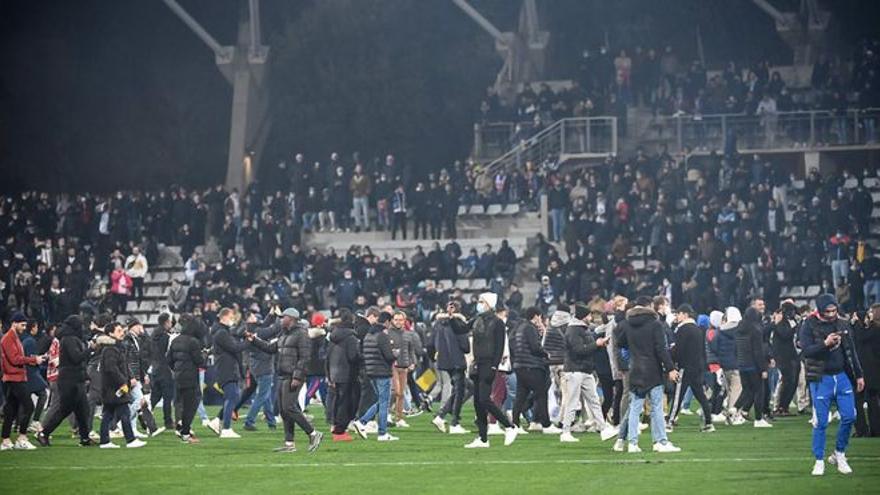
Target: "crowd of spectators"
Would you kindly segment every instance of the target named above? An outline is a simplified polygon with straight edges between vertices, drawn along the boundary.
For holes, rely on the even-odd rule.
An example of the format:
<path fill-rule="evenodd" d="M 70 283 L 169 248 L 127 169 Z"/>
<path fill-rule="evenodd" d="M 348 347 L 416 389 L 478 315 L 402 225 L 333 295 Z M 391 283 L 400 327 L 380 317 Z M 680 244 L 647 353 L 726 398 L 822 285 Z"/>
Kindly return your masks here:
<path fill-rule="evenodd" d="M 663 294 L 675 301 L 686 302 L 700 309 L 744 304 L 751 297 L 762 296 L 772 308 L 778 303 L 783 286 L 820 286 L 836 293 L 847 310 L 863 308 L 879 299 L 880 263 L 869 243 L 873 199 L 864 179 L 878 187 L 877 170 L 860 170 L 856 176 L 847 171 L 822 175 L 815 169 L 803 181 L 767 156 L 712 156 L 702 159 L 661 153 L 649 156 L 640 150 L 632 160 L 608 159 L 604 166 L 563 173 L 554 171 L 547 176 L 547 191 L 551 224 L 549 240 L 541 239 L 539 251 L 540 302 L 547 307 L 558 301 L 589 300 L 619 294 L 629 297 Z"/>
<path fill-rule="evenodd" d="M 584 49 L 577 73 L 571 77 L 572 83 L 555 91 L 546 83 L 527 85 L 520 91 L 512 105 L 504 105 L 493 88 L 489 88 L 480 106 L 479 120 L 483 123 L 503 121 L 526 122 L 535 132 L 561 118 L 615 115 L 625 123 L 628 106 L 650 107 L 655 115 L 763 114 L 791 111 L 822 110 L 840 113 L 850 108 L 866 109 L 880 107 L 880 40 L 868 39 L 858 44 L 854 53 L 838 58 L 820 57 L 813 66 L 808 87 L 792 87 L 791 81 L 786 81 L 781 72 L 772 69 L 766 60 L 744 65 L 730 60 L 720 71 L 711 74 L 700 60 L 686 62 L 673 47 L 668 45 L 661 49 L 637 47 L 630 49 L 622 47 L 615 52 L 603 45 L 597 50 Z"/>

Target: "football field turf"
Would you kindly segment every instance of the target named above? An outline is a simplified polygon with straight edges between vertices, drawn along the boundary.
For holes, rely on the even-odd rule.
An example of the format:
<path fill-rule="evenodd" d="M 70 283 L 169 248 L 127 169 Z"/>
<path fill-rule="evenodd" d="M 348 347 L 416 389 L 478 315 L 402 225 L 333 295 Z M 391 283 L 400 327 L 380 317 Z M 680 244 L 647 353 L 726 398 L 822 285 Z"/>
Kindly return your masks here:
<path fill-rule="evenodd" d="M 306 435 L 297 430 L 297 452 L 288 455 L 271 452 L 281 441 L 281 430 L 270 431 L 261 423 L 259 432 L 243 432 L 241 421 L 235 424 L 243 439 L 221 440 L 199 425 L 195 430 L 203 442 L 199 445 L 183 445 L 171 432 L 149 440 L 145 448 L 109 450 L 79 448 L 64 426 L 55 433 L 53 447 L 0 453 L 0 493 L 149 493 L 154 494 L 177 493 L 387 493 L 472 493 L 477 494 L 562 493 L 645 494 L 668 493 L 750 494 L 755 493 L 835 494 L 880 493 L 880 438 L 852 440 L 848 454 L 854 474 L 845 477 L 828 464 L 824 478 L 811 478 L 810 427 L 805 416 L 776 419 L 774 428 L 759 430 L 748 424 L 739 427 L 719 426 L 717 433 L 699 434 L 696 416 L 685 417 L 669 438 L 684 451 L 678 454 L 652 454 L 649 430 L 639 436 L 643 454 L 612 453 L 613 440 L 601 443 L 597 434 L 578 434 L 580 444 L 561 444 L 557 435 L 531 434 L 519 437 L 511 447 L 503 447 L 503 436 L 490 436 L 491 449 L 466 450 L 461 447 L 475 436 L 440 434 L 430 423 L 429 413 L 409 420 L 412 428 L 391 430 L 401 441 L 380 444 L 372 434 L 367 442 L 332 443 L 327 426 L 318 419 L 319 429 L 326 433 L 324 443 L 315 454 L 306 453 Z M 829 452 L 839 423 L 834 421 L 829 429 Z M 468 429 L 475 430 L 468 420 L 461 422 Z M 321 419 L 320 407 L 310 411 Z M 471 408 L 462 417 L 473 418 Z"/>

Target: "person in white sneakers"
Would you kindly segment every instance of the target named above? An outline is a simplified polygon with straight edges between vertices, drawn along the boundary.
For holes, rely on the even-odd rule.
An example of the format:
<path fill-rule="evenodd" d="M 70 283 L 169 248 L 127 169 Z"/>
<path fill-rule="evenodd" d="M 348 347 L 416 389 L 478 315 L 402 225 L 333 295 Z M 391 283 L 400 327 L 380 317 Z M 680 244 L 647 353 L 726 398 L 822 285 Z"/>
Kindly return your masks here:
<path fill-rule="evenodd" d="M 828 415 L 832 401 L 836 402 L 840 418 L 840 423 L 834 453 L 828 457 L 828 462 L 836 466 L 841 474 L 852 474 L 845 454 L 856 415 L 854 392 L 862 392 L 865 386 L 862 369 L 855 347 L 850 324 L 838 316 L 838 303 L 831 294 L 823 294 L 816 298 L 816 312 L 804 321 L 798 333 L 798 342 L 801 349 L 814 407 L 815 424 L 813 429 L 812 448 L 815 459 L 812 475 L 819 476 L 824 475 L 824 460 Z M 855 391 L 849 376 L 853 376 L 856 381 Z"/>
<path fill-rule="evenodd" d="M 574 318 L 570 320 L 564 334 L 565 350 L 562 378 L 563 394 L 561 442 L 571 443 L 580 441 L 571 434 L 572 425 L 575 420 L 575 414 L 583 400 L 595 421 L 603 441 L 610 439 L 617 435 L 617 429 L 606 422 L 603 416 L 597 389 L 597 381 L 595 375 L 595 356 L 597 352 L 604 352 L 610 337 L 596 338 L 588 324 L 590 310 L 585 304 L 577 303 L 574 309 Z"/>
<path fill-rule="evenodd" d="M 753 307 L 749 307 L 746 312 L 736 331 L 736 349 L 737 363 L 743 388 L 743 392 L 735 404 L 737 411 L 737 416 L 742 416 L 742 412 L 754 408 L 754 428 L 769 428 L 773 426 L 763 417 L 763 408 L 765 393 L 763 381 L 768 377 L 769 360 L 766 355 L 764 347 L 760 313 Z"/>
<path fill-rule="evenodd" d="M 448 434 L 465 434 L 469 432 L 460 425 L 462 406 L 466 392 L 466 360 L 465 355 L 470 352 L 469 331 L 465 317 L 460 312 L 460 303 L 456 301 L 449 301 L 446 312 L 437 314 L 433 329 L 433 338 L 428 343 L 428 349 L 429 355 L 436 353 L 436 369 L 446 371 L 452 379 L 452 394 L 437 413 L 432 422 L 439 431 L 446 432 L 445 416 L 451 412 L 452 418 Z"/>
<path fill-rule="evenodd" d="M 505 334 L 505 324 L 495 313 L 497 298 L 496 293 L 487 292 L 480 294 L 477 305 L 477 315 L 470 323 L 473 337 L 472 346 L 474 360 L 470 372 L 471 379 L 474 383 L 474 401 L 476 416 L 476 422 L 479 432 L 478 437 L 464 448 L 488 448 L 488 415 L 492 414 L 505 428 L 505 446 L 509 446 L 515 441 L 517 434 L 513 424 L 491 399 L 490 394 L 504 350 Z"/>
<path fill-rule="evenodd" d="M 667 439 L 663 409 L 664 378 L 668 374 L 668 379 L 674 382 L 679 378 L 666 345 L 666 337 L 657 313 L 650 307 L 638 303 L 626 313 L 627 330 L 620 335 L 619 345 L 629 352 L 631 366 L 630 373 L 630 405 L 628 415 L 628 452 L 633 453 L 641 452 L 638 443 L 640 417 L 645 401 L 650 399 L 651 411 L 651 429 L 653 440 L 653 451 L 663 453 L 681 451 Z"/>
<path fill-rule="evenodd" d="M 124 347 L 122 342 L 126 335 L 125 328 L 117 321 L 106 326 L 105 334 L 115 340 L 117 344 L 105 347 L 101 354 L 100 362 L 101 384 L 101 397 L 103 405 L 103 410 L 100 431 L 100 448 L 119 448 L 119 446 L 110 442 L 110 427 L 118 421 L 122 426 L 127 448 L 134 448 L 143 447 L 146 443 L 136 438 L 133 432 L 130 416 L 129 404 L 131 400 L 131 389 L 138 382 L 130 375 Z"/>
<path fill-rule="evenodd" d="M 511 334 L 510 341 L 511 357 L 517 377 L 517 385 L 516 396 L 513 408 L 513 425 L 519 425 L 521 413 L 527 409 L 526 405 L 531 395 L 534 399 L 533 411 L 534 417 L 534 423 L 529 427 L 529 431 L 542 431 L 548 434 L 561 434 L 562 430 L 552 425 L 549 418 L 548 405 L 549 371 L 547 363 L 547 354 L 541 343 L 542 339 L 541 335 L 545 330 L 542 313 L 537 307 L 531 307 L 525 310 L 522 320 L 518 322 Z"/>
<path fill-rule="evenodd" d="M 4 417 L 2 429 L 2 443 L 0 443 L 0 450 L 9 450 L 13 449 L 32 450 L 37 448 L 27 440 L 27 429 L 34 406 L 27 388 L 27 365 L 37 366 L 43 363 L 43 356 L 26 356 L 20 337 L 27 327 L 27 319 L 24 314 L 17 312 L 12 317 L 10 328 L 0 341 L 0 362 L 2 369 L 2 375 L 3 387 L 6 401 L 4 405 Z M 18 440 L 13 444 L 10 439 L 13 421 L 17 421 L 19 432 Z"/>

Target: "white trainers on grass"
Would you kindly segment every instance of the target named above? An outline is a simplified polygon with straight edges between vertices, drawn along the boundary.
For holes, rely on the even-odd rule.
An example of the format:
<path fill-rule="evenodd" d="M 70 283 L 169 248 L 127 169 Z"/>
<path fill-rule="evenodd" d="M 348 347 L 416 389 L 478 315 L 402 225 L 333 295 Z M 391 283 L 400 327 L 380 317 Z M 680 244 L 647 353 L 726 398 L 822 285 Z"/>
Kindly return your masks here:
<path fill-rule="evenodd" d="M 838 470 L 842 474 L 852 474 L 852 470 L 848 463 L 845 453 L 836 451 L 828 457 L 828 462 L 832 465 L 836 465 Z"/>

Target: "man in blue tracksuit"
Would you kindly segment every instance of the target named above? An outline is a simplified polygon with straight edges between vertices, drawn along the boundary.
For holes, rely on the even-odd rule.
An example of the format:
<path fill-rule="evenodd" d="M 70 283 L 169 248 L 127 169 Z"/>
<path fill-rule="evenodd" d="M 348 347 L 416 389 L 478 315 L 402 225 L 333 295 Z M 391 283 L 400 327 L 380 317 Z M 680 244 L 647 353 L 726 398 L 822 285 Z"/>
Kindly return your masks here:
<path fill-rule="evenodd" d="M 816 298 L 816 312 L 805 320 L 799 331 L 798 339 L 804 361 L 806 375 L 814 405 L 814 423 L 812 447 L 816 459 L 812 474 L 818 476 L 824 475 L 824 456 L 827 424 L 831 402 L 835 400 L 840 416 L 840 424 L 834 454 L 828 457 L 828 461 L 844 474 L 852 473 L 845 454 L 855 416 L 854 392 L 850 377 L 855 378 L 858 393 L 864 389 L 862 370 L 856 352 L 849 323 L 838 317 L 838 305 L 834 295 L 824 294 Z"/>

